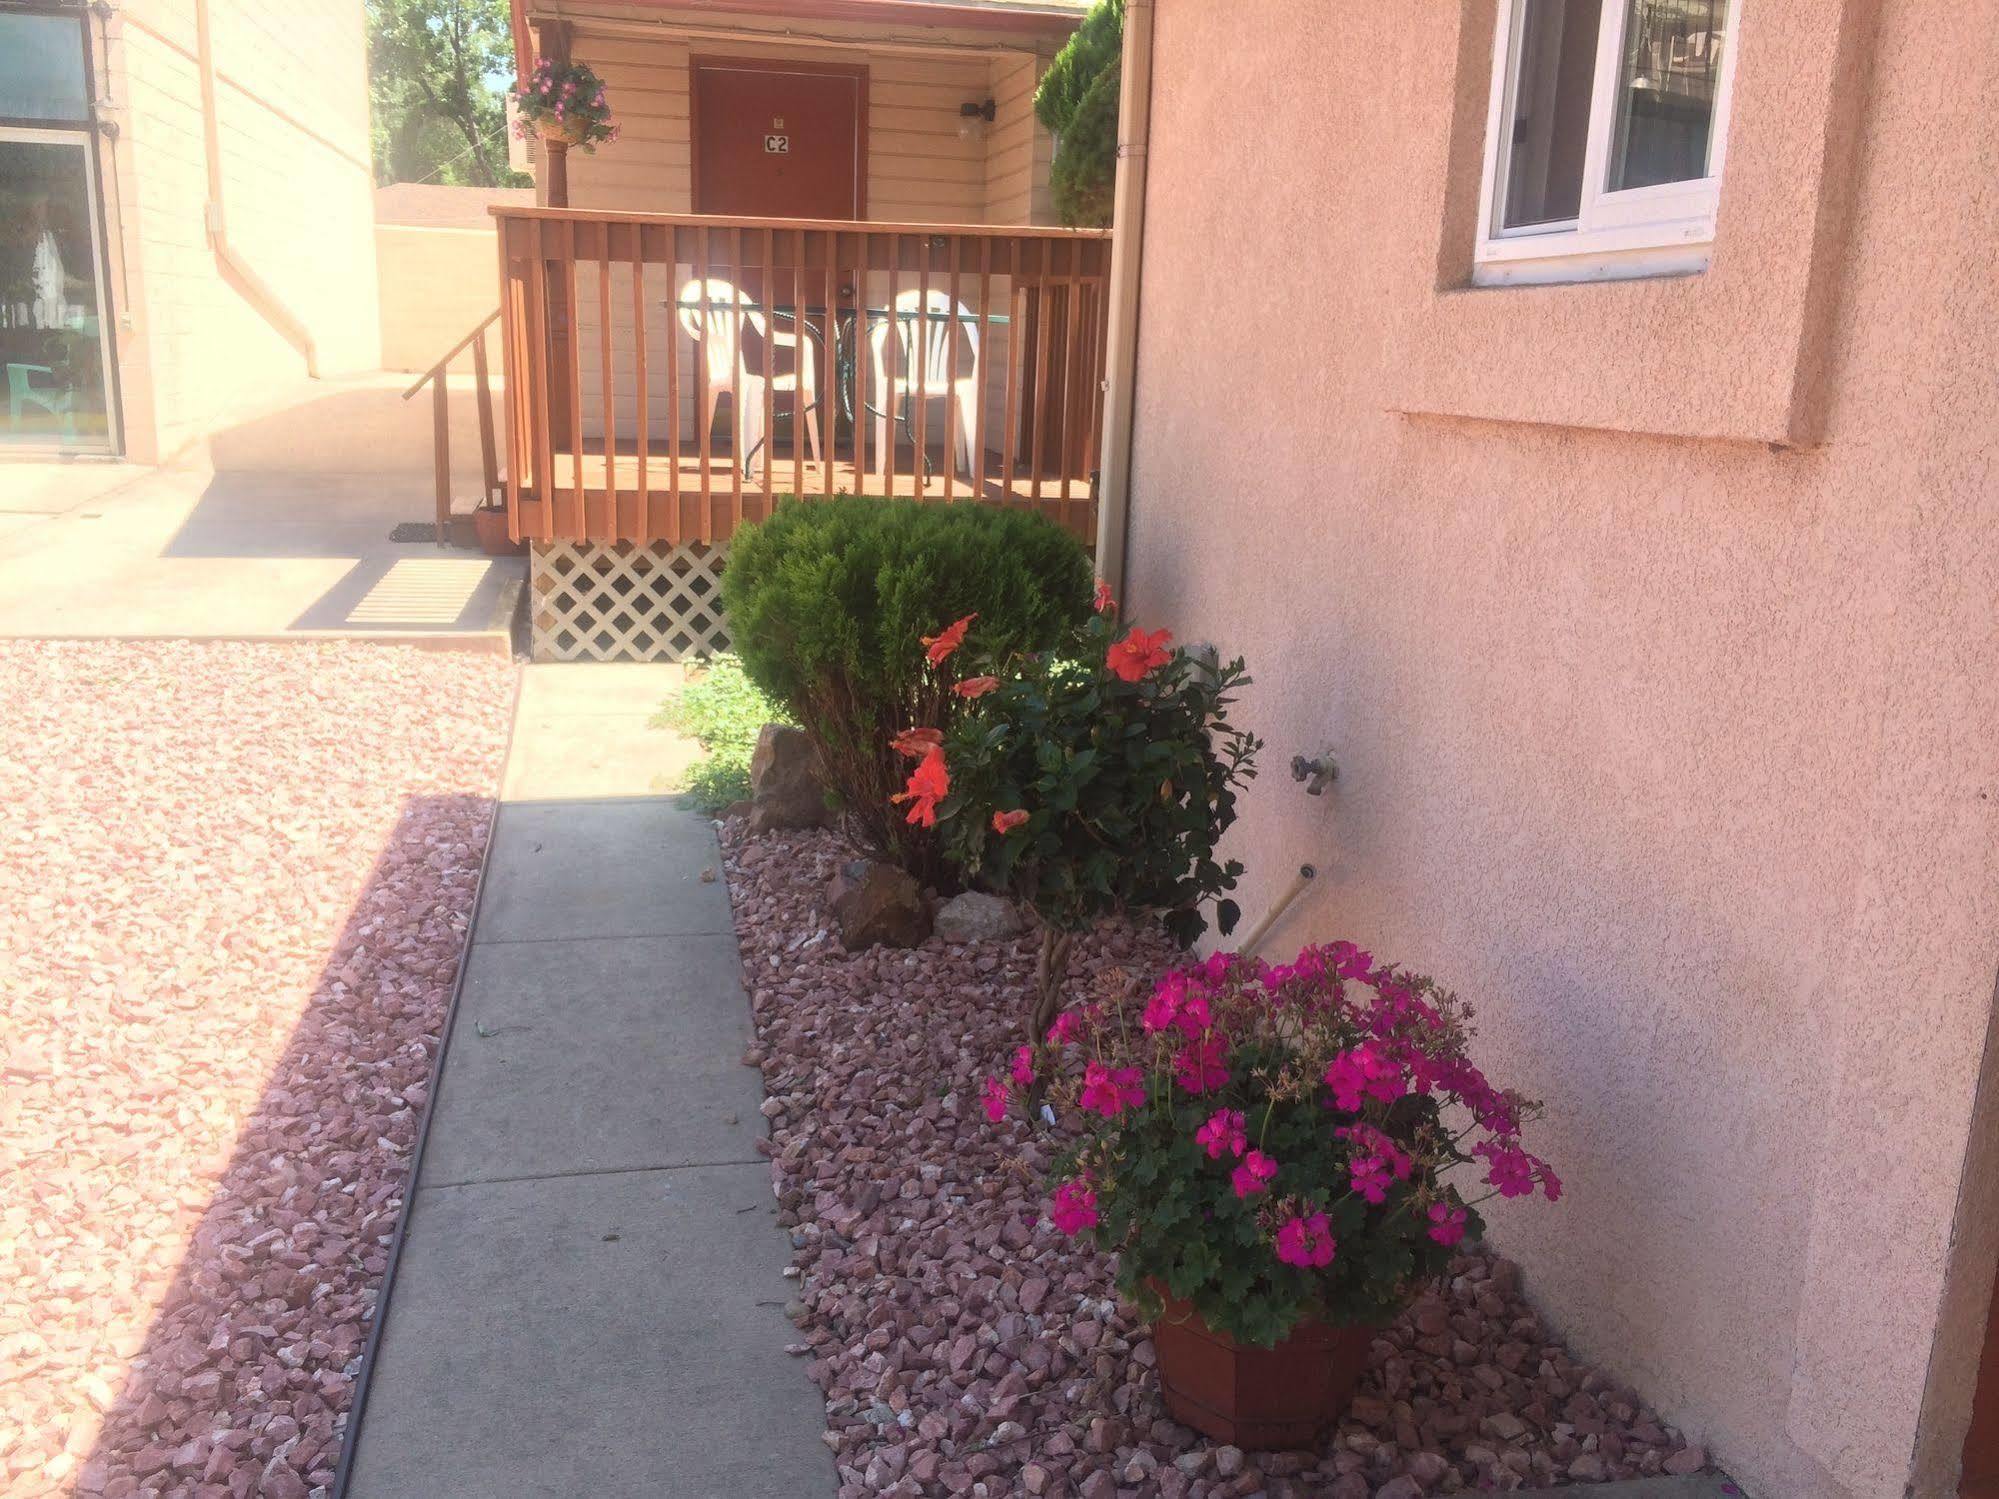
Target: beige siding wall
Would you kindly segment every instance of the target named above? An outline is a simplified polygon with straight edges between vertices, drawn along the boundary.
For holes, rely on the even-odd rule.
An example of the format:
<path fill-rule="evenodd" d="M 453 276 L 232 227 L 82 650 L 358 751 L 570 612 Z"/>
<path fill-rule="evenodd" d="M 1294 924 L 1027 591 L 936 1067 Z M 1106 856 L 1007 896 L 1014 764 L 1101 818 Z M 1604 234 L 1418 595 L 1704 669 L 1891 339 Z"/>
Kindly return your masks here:
<path fill-rule="evenodd" d="M 990 224 L 1050 222 L 1046 188 L 1047 135 L 1033 118 L 1030 93 L 1044 63 L 1034 55 L 1015 52 L 914 53 L 790 45 L 734 38 L 690 40 L 663 30 L 655 36 L 599 29 L 579 20 L 571 54 L 601 74 L 623 131 L 619 140 L 591 154 L 569 153 L 570 204 L 575 207 L 658 212 L 691 212 L 690 58 L 695 55 L 748 56 L 864 64 L 869 68 L 867 218 L 884 222 Z M 669 330 L 681 341 L 677 358 L 686 373 L 699 352 L 664 306 L 693 268 L 648 267 L 645 289 L 649 431 L 662 443 L 667 427 L 665 376 Z M 635 432 L 636 393 L 630 272 L 614 267 L 611 293 L 614 419 L 620 435 Z M 600 410 L 603 382 L 599 335 L 601 302 L 594 267 L 579 271 L 578 331 L 585 412 Z M 997 432 L 1002 415 L 1000 370 L 1007 355 L 1007 328 L 998 324 L 984 340 L 983 356 L 994 362 L 989 427 Z M 998 103 L 998 118 L 982 139 L 960 136 L 960 105 L 990 97 Z M 991 312 L 1004 316 L 1011 295 L 1004 277 L 994 279 Z M 691 392 L 682 398 L 680 419 L 690 439 L 695 430 Z M 870 305 L 880 305 L 888 290 L 885 281 L 867 288 Z M 961 304 L 976 312 L 974 281 L 963 289 Z M 596 436 L 602 428 L 586 415 L 586 431 Z"/>
<path fill-rule="evenodd" d="M 119 135 L 105 174 L 115 258 L 111 291 L 122 319 L 118 350 L 129 452 L 142 459 L 170 453 L 304 374 L 304 361 L 225 277 L 207 237 L 207 188 L 194 0 L 130 0 L 111 20 L 102 77 Z M 375 367 L 379 349 L 362 7 L 329 0 L 211 0 L 227 231 L 239 255 L 312 332 L 324 374 Z"/>
<path fill-rule="evenodd" d="M 987 146 L 985 206 L 987 222 L 995 224 L 1050 224 L 1056 221 L 1048 184 L 1052 139 L 1033 114 L 1033 97 L 1046 63 L 1036 56 L 1016 56 L 993 62 L 990 89 L 998 111 Z"/>
<path fill-rule="evenodd" d="M 1981 1080 L 1999 960 L 1999 283 L 1992 274 L 1999 48 L 1987 15 L 1917 1 L 1744 3 L 1715 258 L 1705 274 L 1618 284 L 1465 290 L 1490 74 L 1492 5 L 1401 0 L 1371 8 L 1365 47 L 1340 5 L 1269 0 L 1249 27 L 1236 0 L 1181 0 L 1158 7 L 1128 594 L 1147 622 L 1245 654 L 1257 680 L 1239 711 L 1270 747 L 1231 843 L 1251 864 L 1241 902 L 1253 921 L 1307 861 L 1322 873 L 1265 950 L 1348 936 L 1471 997 L 1492 1073 L 1549 1103 L 1539 1145 L 1568 1181 L 1560 1204 L 1495 1203 L 1495 1238 L 1525 1265 L 1527 1289 L 1585 1351 L 1655 1400 L 1754 1494 L 1796 1499 L 1951 1495 L 1999 1236 L 1999 1172 L 1966 1169 L 1966 1143 L 1999 1141 L 1999 1078 Z M 1325 798 L 1303 797 L 1281 766 L 1332 745 L 1341 777 Z"/>
<path fill-rule="evenodd" d="M 593 23 L 587 15 L 577 19 L 572 54 L 602 75 L 624 133 L 618 142 L 593 154 L 570 153 L 571 205 L 664 212 L 691 212 L 689 61 L 693 54 L 832 62 L 869 68 L 868 218 L 877 221 L 940 223 L 1052 223 L 1046 188 L 1049 138 L 1032 116 L 1031 94 L 1045 61 L 1031 51 L 995 49 L 988 44 L 968 44 L 960 51 L 905 51 L 868 47 L 860 31 L 853 46 L 800 45 L 753 35 L 683 37 L 667 26 L 641 33 Z M 983 139 L 960 136 L 960 105 L 989 97 L 998 104 L 998 118 Z"/>

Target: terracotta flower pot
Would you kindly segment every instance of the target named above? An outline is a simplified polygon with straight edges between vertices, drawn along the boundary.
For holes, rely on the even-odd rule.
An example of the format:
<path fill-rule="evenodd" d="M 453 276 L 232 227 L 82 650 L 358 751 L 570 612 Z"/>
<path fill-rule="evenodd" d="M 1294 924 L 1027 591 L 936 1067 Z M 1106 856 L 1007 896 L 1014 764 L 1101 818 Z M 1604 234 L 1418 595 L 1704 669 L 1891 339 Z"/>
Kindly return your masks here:
<path fill-rule="evenodd" d="M 1314 1447 L 1345 1413 L 1368 1366 L 1375 1328 L 1305 1323 L 1271 1349 L 1245 1345 L 1207 1326 L 1190 1304 L 1174 1300 L 1156 1282 L 1151 1288 L 1165 1300 L 1165 1308 L 1152 1329 L 1164 1401 L 1173 1419 L 1218 1441 L 1247 1449 L 1294 1450 Z"/>
<path fill-rule="evenodd" d="M 475 537 L 480 548 L 486 555 L 498 557 L 513 555 L 521 551 L 521 544 L 512 540 L 508 534 L 507 513 L 503 507 L 482 506 L 472 512 Z"/>

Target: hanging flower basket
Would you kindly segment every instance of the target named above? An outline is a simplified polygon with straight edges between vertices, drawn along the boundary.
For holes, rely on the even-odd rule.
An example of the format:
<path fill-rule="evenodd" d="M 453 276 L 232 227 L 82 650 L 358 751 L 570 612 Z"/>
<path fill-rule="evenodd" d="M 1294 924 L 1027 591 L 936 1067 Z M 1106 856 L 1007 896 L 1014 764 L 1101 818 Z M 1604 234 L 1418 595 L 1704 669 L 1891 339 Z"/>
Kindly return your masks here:
<path fill-rule="evenodd" d="M 516 130 L 524 138 L 538 136 L 547 143 L 578 147 L 590 153 L 598 143 L 616 140 L 621 130 L 613 121 L 601 78 L 585 65 L 542 60 L 528 78 L 518 83 L 511 93 L 520 118 Z"/>
<path fill-rule="evenodd" d="M 534 122 L 536 131 L 544 141 L 579 146 L 584 144 L 589 128 L 587 122 L 575 117 L 562 118 L 552 115 L 544 115 Z"/>

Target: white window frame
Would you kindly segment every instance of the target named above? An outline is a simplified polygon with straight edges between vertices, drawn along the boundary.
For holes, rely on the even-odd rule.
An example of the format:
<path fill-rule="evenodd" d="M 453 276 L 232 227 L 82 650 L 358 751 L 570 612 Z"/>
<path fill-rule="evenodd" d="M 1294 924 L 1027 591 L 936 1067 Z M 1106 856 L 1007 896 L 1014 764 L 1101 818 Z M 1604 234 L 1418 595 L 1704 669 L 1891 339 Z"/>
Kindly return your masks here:
<path fill-rule="evenodd" d="M 1576 218 L 1508 229 L 1500 224 L 1513 134 L 1514 96 L 1513 60 L 1520 44 L 1528 0 L 1500 0 L 1489 104 L 1473 282 L 1483 286 L 1600 280 L 1692 273 L 1706 269 L 1712 247 L 1726 148 L 1742 0 L 1731 0 L 1719 74 L 1706 177 L 1615 192 L 1605 191 L 1616 115 L 1614 97 L 1621 65 L 1629 0 L 1604 0 L 1593 81 L 1580 206 Z"/>

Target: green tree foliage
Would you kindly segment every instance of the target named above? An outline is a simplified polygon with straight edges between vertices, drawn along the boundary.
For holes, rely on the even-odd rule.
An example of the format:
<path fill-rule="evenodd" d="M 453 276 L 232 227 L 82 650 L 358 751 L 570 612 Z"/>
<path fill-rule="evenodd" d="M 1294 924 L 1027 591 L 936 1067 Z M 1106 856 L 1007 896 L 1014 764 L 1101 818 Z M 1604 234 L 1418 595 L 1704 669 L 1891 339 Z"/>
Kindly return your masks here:
<path fill-rule="evenodd" d="M 365 0 L 369 26 L 374 165 L 378 182 L 427 181 L 458 185 L 501 186 L 525 183 L 529 179 L 508 169 L 502 86 L 513 76 L 513 61 L 508 0 Z"/>
<path fill-rule="evenodd" d="M 1036 117 L 1057 139 L 1051 170 L 1051 187 L 1058 213 L 1068 225 L 1107 227 L 1112 219 L 1120 88 L 1124 0 L 1098 0 L 1044 74 L 1035 98 Z"/>

